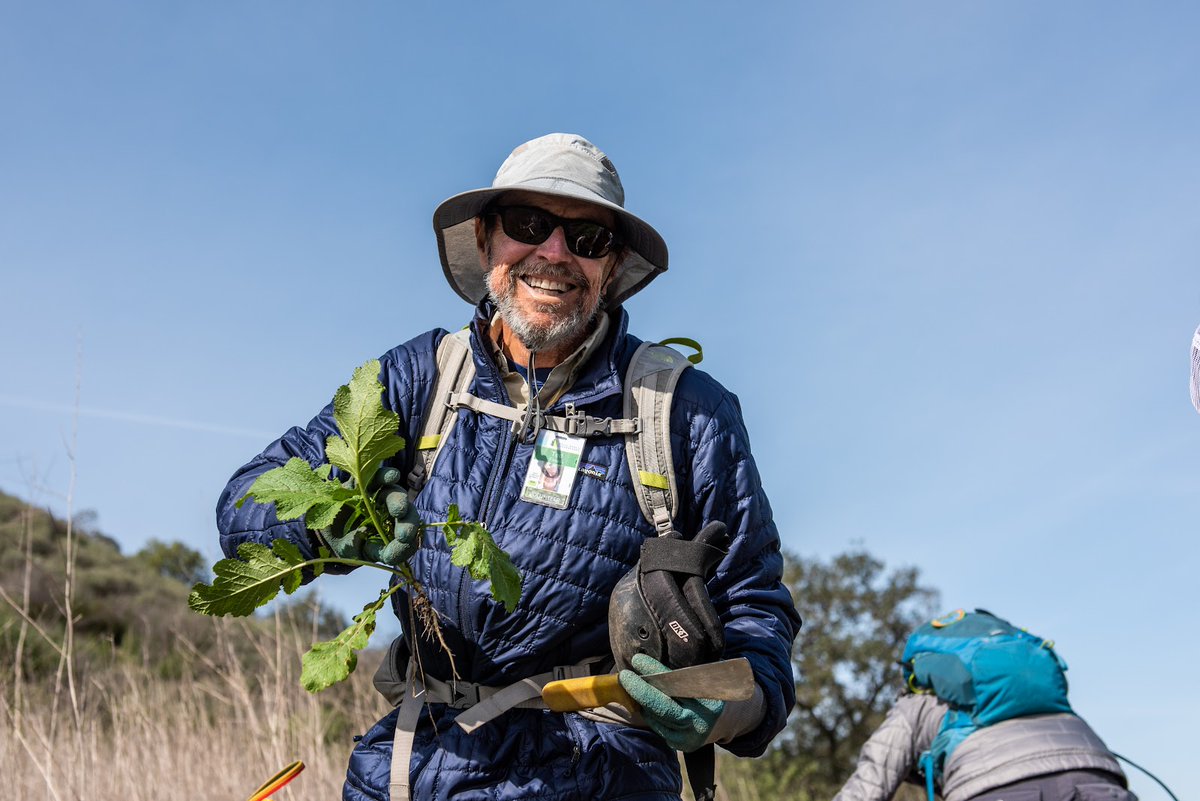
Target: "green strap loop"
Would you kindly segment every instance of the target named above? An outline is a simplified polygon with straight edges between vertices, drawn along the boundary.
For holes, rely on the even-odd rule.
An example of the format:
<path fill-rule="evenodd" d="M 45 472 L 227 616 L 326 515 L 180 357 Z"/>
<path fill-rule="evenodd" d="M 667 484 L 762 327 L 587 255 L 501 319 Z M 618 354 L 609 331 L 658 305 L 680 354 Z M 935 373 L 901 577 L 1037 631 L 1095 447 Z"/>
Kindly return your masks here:
<path fill-rule="evenodd" d="M 701 363 L 703 356 L 703 350 L 701 345 L 694 339 L 683 337 L 672 337 L 660 341 L 656 344 L 663 345 L 681 345 L 692 349 L 697 352 L 685 357 L 694 365 Z"/>

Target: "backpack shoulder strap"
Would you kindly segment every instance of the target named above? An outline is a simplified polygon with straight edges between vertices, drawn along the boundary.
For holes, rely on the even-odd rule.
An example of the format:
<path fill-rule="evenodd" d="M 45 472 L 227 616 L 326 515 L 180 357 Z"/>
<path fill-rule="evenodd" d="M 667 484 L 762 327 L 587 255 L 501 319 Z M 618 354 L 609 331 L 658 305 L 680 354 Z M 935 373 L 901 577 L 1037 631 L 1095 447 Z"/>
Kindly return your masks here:
<path fill-rule="evenodd" d="M 670 436 L 670 417 L 675 387 L 684 371 L 699 359 L 686 357 L 662 343 L 645 342 L 636 350 L 627 373 L 624 390 L 624 418 L 637 421 L 634 431 L 626 437 L 626 451 L 635 494 L 644 517 L 653 525 L 659 537 L 670 535 L 678 508 L 678 494 Z M 690 788 L 696 801 L 712 801 L 715 796 L 715 750 L 711 743 L 684 756 Z M 691 346 L 700 352 L 699 345 L 690 340 L 673 340 Z"/>
<path fill-rule="evenodd" d="M 677 487 L 670 441 L 670 416 L 674 390 L 684 370 L 691 366 L 690 360 L 670 347 L 645 341 L 635 352 L 627 372 L 624 389 L 624 417 L 639 420 L 638 431 L 626 439 L 626 449 L 634 490 L 643 514 L 660 536 L 670 533 L 678 507 Z"/>
<path fill-rule="evenodd" d="M 646 341 L 636 351 L 627 371 L 624 392 L 624 420 L 584 421 L 589 425 L 570 426 L 568 431 L 585 435 L 625 434 L 627 455 L 635 493 L 643 514 L 660 535 L 670 533 L 678 508 L 677 489 L 670 439 L 670 414 L 674 390 L 683 371 L 693 365 L 688 358 L 667 346 Z M 444 336 L 439 344 L 436 356 L 436 378 L 421 425 L 420 435 L 416 444 L 417 456 L 407 482 L 411 498 L 420 492 L 432 471 L 433 466 L 457 419 L 457 408 L 473 408 L 461 398 L 471 398 L 466 391 L 476 374 L 471 352 L 469 329 Z"/>
<path fill-rule="evenodd" d="M 464 392 L 475 376 L 475 367 L 471 352 L 469 328 L 444 336 L 436 351 L 436 375 L 433 388 L 422 420 L 420 436 L 416 444 L 417 456 L 407 482 L 410 499 L 418 494 L 431 473 L 433 465 L 457 418 L 457 412 L 448 405 L 449 398 L 454 394 Z"/>

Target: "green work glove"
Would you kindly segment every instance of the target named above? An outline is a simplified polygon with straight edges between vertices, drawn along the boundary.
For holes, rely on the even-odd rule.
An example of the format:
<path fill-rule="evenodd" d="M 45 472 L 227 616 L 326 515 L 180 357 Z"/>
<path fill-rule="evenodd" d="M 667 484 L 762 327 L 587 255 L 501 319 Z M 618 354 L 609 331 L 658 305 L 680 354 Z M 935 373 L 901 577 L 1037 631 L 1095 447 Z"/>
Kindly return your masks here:
<path fill-rule="evenodd" d="M 393 523 L 393 540 L 384 544 L 369 525 L 366 521 L 350 530 L 345 530 L 346 520 L 342 518 L 336 519 L 331 527 L 319 531 L 321 538 L 338 558 L 372 561 L 397 567 L 406 562 L 416 551 L 420 543 L 421 521 L 415 509 L 410 503 L 405 489 L 399 484 L 401 473 L 397 468 L 380 467 L 369 484 L 377 501 L 381 501 Z"/>
<path fill-rule="evenodd" d="M 631 658 L 632 669 L 621 670 L 618 676 L 621 685 L 641 708 L 642 714 L 650 728 L 661 736 L 672 749 L 684 752 L 696 750 L 705 744 L 724 708 L 724 702 L 710 699 L 675 699 L 648 684 L 641 676 L 664 672 L 669 669 L 648 654 L 638 653 Z"/>

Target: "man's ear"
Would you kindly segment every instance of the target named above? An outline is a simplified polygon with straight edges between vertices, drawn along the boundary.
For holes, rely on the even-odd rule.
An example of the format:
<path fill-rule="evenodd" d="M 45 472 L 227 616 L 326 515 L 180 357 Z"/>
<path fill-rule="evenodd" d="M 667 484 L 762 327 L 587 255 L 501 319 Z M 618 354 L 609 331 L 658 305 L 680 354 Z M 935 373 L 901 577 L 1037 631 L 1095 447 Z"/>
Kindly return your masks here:
<path fill-rule="evenodd" d="M 482 217 L 480 216 L 475 218 L 474 223 L 474 229 L 476 242 L 481 266 L 485 271 L 489 268 L 490 256 L 489 250 L 490 246 L 487 227 Z"/>

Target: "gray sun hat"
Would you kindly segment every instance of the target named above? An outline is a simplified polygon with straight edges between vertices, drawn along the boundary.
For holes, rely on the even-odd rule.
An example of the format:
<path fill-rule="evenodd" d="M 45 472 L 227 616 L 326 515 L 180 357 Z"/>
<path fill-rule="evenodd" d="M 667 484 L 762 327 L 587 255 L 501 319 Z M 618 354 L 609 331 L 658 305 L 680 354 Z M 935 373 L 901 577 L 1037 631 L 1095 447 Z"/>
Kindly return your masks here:
<path fill-rule="evenodd" d="M 433 222 L 444 272 L 452 288 L 473 305 L 486 296 L 486 274 L 480 263 L 473 222 L 492 200 L 507 191 L 521 190 L 591 203 L 611 210 L 618 218 L 618 236 L 629 249 L 606 296 L 609 308 L 618 305 L 667 269 L 668 253 L 664 240 L 650 225 L 624 209 L 624 191 L 615 167 L 605 154 L 584 138 L 575 134 L 553 133 L 529 141 L 517 147 L 500 166 L 491 187 L 458 194 L 442 202 L 434 212 Z"/>

